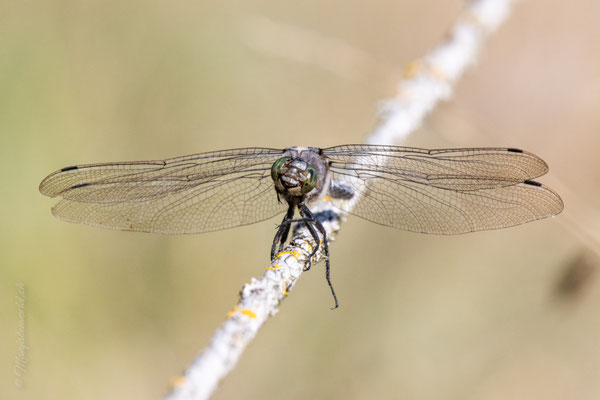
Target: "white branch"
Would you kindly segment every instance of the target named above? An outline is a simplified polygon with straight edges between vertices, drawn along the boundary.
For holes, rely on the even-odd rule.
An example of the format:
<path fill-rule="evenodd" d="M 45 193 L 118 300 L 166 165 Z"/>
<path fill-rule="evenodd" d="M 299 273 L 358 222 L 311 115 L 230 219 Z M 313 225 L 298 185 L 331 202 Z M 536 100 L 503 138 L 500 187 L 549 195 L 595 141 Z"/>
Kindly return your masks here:
<path fill-rule="evenodd" d="M 503 22 L 507 16 L 512 0 L 475 0 L 469 2 L 459 17 L 448 38 L 423 58 L 410 64 L 405 71 L 405 78 L 399 85 L 397 97 L 384 103 L 381 122 L 365 142 L 372 144 L 390 144 L 397 143 L 405 138 L 421 124 L 424 118 L 439 101 L 446 99 L 451 95 L 453 84 L 475 60 L 484 39 Z M 209 345 L 187 370 L 184 376 L 174 382 L 174 390 L 167 398 L 171 400 L 207 399 L 217 387 L 218 382 L 230 372 L 244 350 L 267 319 L 278 312 L 278 306 L 298 280 L 308 262 L 307 257 L 315 243 L 305 228 L 295 230 L 292 240 L 276 258 L 261 278 L 252 280 L 243 287 L 238 304 L 214 335 Z M 343 214 L 325 201 L 310 205 L 311 209 L 324 225 L 329 241 L 339 232 Z M 318 252 L 313 259 L 313 265 L 323 258 L 322 252 Z"/>

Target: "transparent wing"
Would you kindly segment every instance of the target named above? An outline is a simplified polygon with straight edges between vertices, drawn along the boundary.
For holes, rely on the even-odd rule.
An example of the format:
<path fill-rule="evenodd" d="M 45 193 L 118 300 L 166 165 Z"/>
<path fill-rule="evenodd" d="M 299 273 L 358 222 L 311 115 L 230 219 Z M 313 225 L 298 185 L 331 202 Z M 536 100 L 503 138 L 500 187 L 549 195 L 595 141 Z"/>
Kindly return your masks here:
<path fill-rule="evenodd" d="M 260 148 L 246 148 L 197 154 L 164 160 L 152 161 L 120 162 L 67 167 L 53 173 L 42 181 L 39 189 L 42 194 L 52 197 L 63 197 L 52 209 L 53 214 L 63 220 L 114 229 L 174 234 L 207 232 L 249 224 L 270 218 L 286 209 L 287 205 L 279 203 L 270 174 L 271 165 L 283 154 L 283 150 Z"/>
<path fill-rule="evenodd" d="M 531 180 L 546 173 L 548 168 L 545 162 L 535 155 L 518 149 L 488 148 L 432 150 L 391 146 L 359 145 L 347 145 L 324 149 L 323 153 L 331 163 L 330 167 L 336 191 L 340 193 L 340 186 L 347 188 L 341 192 L 358 194 L 359 200 L 349 212 L 355 215 L 376 223 L 416 232 L 436 234 L 455 234 L 508 227 L 555 215 L 563 210 L 563 202 L 557 194 L 542 184 Z M 333 204 L 340 209 L 346 209 L 348 200 L 347 196 L 331 196 Z"/>

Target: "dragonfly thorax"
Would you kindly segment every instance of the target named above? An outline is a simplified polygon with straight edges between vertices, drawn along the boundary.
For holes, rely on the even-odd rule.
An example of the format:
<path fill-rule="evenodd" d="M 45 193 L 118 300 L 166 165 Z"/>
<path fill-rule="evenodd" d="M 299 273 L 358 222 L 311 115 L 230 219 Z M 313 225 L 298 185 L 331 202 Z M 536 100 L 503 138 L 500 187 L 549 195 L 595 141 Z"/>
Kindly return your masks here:
<path fill-rule="evenodd" d="M 318 176 L 316 171 L 310 163 L 298 158 L 286 157 L 282 157 L 274 163 L 271 170 L 271 174 L 274 181 L 277 192 L 287 197 L 303 197 L 314 189 L 317 183 Z"/>

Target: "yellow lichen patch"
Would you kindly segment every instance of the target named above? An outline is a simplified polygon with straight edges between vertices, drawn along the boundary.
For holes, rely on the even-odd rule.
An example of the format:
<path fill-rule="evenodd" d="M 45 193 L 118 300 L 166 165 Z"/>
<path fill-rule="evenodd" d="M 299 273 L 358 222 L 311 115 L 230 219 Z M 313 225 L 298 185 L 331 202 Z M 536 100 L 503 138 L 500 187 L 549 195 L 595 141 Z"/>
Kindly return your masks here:
<path fill-rule="evenodd" d="M 410 79 L 416 77 L 422 70 L 423 69 L 420 61 L 413 61 L 407 65 L 403 72 L 404 78 Z"/>
<path fill-rule="evenodd" d="M 287 287 L 287 283 L 285 281 L 283 284 L 283 295 L 286 296 L 288 295 Z"/>
<path fill-rule="evenodd" d="M 175 377 L 172 377 L 169 381 L 169 386 L 172 390 L 173 389 L 180 387 L 186 380 L 187 379 L 183 376 L 179 376 Z"/>
<path fill-rule="evenodd" d="M 233 317 L 236 313 L 238 309 L 238 305 L 236 305 L 233 309 L 233 310 L 227 313 L 226 317 L 229 318 Z"/>
<path fill-rule="evenodd" d="M 256 315 L 252 310 L 248 309 L 242 309 L 240 312 L 244 315 L 248 316 L 250 318 L 256 318 Z"/>
<path fill-rule="evenodd" d="M 294 256 L 297 260 L 300 255 L 298 252 L 294 251 L 285 251 L 278 253 L 276 256 L 276 258 L 280 257 L 280 256 L 285 254 L 289 254 L 293 256 Z"/>
<path fill-rule="evenodd" d="M 323 201 L 331 201 L 331 197 L 327 195 L 323 197 Z"/>
<path fill-rule="evenodd" d="M 273 270 L 278 269 L 283 267 L 280 265 L 273 265 L 275 266 L 271 266 L 266 269 L 267 270 Z"/>
<path fill-rule="evenodd" d="M 305 242 L 309 249 L 308 252 L 309 254 L 312 253 L 313 248 L 311 243 L 307 241 Z"/>

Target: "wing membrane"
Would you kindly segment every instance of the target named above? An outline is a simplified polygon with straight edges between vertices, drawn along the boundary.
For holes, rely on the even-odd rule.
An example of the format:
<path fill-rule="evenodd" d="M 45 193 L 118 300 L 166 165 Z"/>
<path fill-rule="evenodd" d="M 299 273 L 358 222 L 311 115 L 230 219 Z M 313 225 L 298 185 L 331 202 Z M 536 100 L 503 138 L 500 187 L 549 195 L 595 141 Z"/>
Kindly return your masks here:
<path fill-rule="evenodd" d="M 563 210 L 563 203 L 559 196 L 549 188 L 530 180 L 546 173 L 548 168 L 545 162 L 533 154 L 517 149 L 495 148 L 433 150 L 392 146 L 348 145 L 324 149 L 323 153 L 331 162 L 332 179 L 337 182 L 342 182 L 361 197 L 350 213 L 379 224 L 417 232 L 437 234 L 455 234 L 508 227 L 558 214 Z M 334 205 L 344 210 L 346 201 L 332 198 Z"/>
<path fill-rule="evenodd" d="M 40 191 L 47 196 L 63 198 L 52 209 L 54 216 L 68 221 L 115 229 L 175 234 L 184 233 L 201 233 L 254 223 L 271 217 L 285 210 L 286 206 L 279 204 L 270 175 L 270 168 L 274 161 L 282 155 L 283 150 L 260 148 L 246 148 L 198 154 L 164 160 L 107 163 L 66 167 L 48 176 L 40 185 Z"/>

